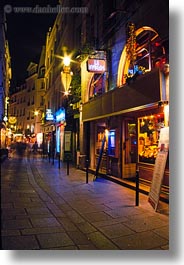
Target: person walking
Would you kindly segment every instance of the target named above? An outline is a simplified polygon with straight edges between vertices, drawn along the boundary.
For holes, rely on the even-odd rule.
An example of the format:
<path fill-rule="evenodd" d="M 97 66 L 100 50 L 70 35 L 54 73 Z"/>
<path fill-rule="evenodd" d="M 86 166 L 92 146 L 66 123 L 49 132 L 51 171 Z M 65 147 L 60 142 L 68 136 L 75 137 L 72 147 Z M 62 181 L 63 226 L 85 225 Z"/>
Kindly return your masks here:
<path fill-rule="evenodd" d="M 32 147 L 33 151 L 33 156 L 37 154 L 38 150 L 38 144 L 36 140 Z"/>

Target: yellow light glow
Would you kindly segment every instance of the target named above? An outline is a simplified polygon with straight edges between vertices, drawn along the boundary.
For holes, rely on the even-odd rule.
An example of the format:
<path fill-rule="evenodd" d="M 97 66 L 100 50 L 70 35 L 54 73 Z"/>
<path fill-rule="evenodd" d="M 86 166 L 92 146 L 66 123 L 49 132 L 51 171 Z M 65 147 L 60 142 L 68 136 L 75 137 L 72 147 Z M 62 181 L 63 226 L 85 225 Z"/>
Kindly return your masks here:
<path fill-rule="evenodd" d="M 105 134 L 107 140 L 108 138 L 109 130 L 107 129 L 105 129 Z"/>
<path fill-rule="evenodd" d="M 63 58 L 63 62 L 65 66 L 69 66 L 70 64 L 70 60 L 71 62 L 70 57 L 67 56 Z"/>
<path fill-rule="evenodd" d="M 39 112 L 38 110 L 35 110 L 34 113 L 35 116 L 38 116 Z"/>
<path fill-rule="evenodd" d="M 69 95 L 69 91 L 65 91 L 64 94 L 66 96 L 68 96 Z"/>
<path fill-rule="evenodd" d="M 164 105 L 164 122 L 166 127 L 170 126 L 169 125 L 169 105 Z"/>

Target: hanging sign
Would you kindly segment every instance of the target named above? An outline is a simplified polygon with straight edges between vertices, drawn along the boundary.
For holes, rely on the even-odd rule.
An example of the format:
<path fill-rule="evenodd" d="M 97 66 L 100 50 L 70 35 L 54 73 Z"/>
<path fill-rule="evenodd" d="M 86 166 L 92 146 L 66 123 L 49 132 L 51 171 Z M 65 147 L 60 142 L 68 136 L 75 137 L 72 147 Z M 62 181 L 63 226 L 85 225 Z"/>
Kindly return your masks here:
<path fill-rule="evenodd" d="M 9 121 L 10 124 L 15 124 L 17 122 L 17 118 L 14 116 L 10 116 L 8 121 Z"/>
<path fill-rule="evenodd" d="M 88 59 L 87 62 L 87 71 L 97 73 L 102 73 L 106 71 L 106 61 L 101 59 Z"/>
<path fill-rule="evenodd" d="M 65 120 L 65 110 L 66 109 L 62 108 L 58 110 L 55 115 L 56 117 L 56 122 L 66 121 Z"/>
<path fill-rule="evenodd" d="M 45 115 L 46 121 L 53 121 L 54 119 L 54 115 L 53 117 L 52 110 L 51 109 L 47 109 L 46 112 L 46 117 Z"/>

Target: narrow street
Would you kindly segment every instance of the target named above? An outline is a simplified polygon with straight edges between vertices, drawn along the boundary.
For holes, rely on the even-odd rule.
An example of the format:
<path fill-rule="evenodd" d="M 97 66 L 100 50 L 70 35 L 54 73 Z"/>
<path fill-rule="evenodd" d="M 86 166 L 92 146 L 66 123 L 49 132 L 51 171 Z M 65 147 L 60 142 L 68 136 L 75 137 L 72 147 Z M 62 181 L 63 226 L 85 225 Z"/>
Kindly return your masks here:
<path fill-rule="evenodd" d="M 21 157 L 15 156 L 8 159 L 3 162 L 1 166 L 1 202 L 2 214 L 1 218 L 2 228 L 2 249 L 8 250 L 39 250 L 43 249 L 78 250 L 159 250 L 169 250 L 169 205 L 162 202 L 159 203 L 159 208 L 156 213 L 148 202 L 148 197 L 140 193 L 140 204 L 137 208 L 135 205 L 135 191 L 101 178 L 98 178 L 93 182 L 93 175 L 89 174 L 89 182 L 86 184 L 86 173 L 70 165 L 69 175 L 68 176 L 65 163 L 61 163 L 61 169 L 58 168 L 58 161 L 54 160 L 54 165 L 45 158 L 38 156 L 33 158 Z"/>

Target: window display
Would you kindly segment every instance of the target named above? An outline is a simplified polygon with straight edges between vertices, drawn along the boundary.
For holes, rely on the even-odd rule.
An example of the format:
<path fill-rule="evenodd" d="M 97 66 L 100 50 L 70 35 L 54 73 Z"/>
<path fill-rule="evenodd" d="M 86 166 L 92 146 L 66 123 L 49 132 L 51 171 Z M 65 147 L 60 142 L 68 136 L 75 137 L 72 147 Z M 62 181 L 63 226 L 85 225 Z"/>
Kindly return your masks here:
<path fill-rule="evenodd" d="M 142 117 L 138 119 L 139 129 L 138 146 L 139 162 L 149 163 L 154 164 L 158 151 L 158 143 L 159 139 L 160 129 L 164 127 L 164 115 L 165 114 L 162 113 L 158 114 Z"/>
<path fill-rule="evenodd" d="M 116 147 L 115 143 L 116 137 L 115 139 L 116 135 L 115 130 L 111 130 L 109 131 L 108 140 L 108 155 L 113 156 L 115 156 L 115 147 Z"/>

